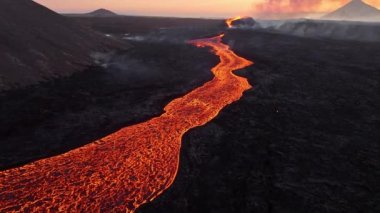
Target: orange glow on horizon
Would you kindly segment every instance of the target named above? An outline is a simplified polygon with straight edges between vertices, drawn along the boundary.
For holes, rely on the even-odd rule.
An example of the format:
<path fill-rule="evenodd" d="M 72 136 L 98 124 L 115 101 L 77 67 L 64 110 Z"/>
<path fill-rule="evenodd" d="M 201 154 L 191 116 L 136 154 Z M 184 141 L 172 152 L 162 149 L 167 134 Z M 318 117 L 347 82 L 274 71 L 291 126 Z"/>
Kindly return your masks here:
<path fill-rule="evenodd" d="M 96 9 L 103 8 L 111 10 L 121 14 L 138 15 L 165 16 L 200 17 L 233 17 L 237 14 L 243 14 L 249 16 L 258 17 L 275 15 L 282 16 L 280 15 L 305 14 L 320 14 L 332 11 L 342 6 L 351 0 L 306 0 L 302 1 L 296 0 L 195 0 L 191 1 L 177 0 L 89 0 L 34 0 L 56 11 L 64 13 L 79 13 L 88 12 Z M 380 0 L 364 0 L 365 2 L 374 6 L 380 9 Z"/>
<path fill-rule="evenodd" d="M 190 1 L 180 0 L 79 0 L 35 0 L 36 2 L 46 6 L 49 8 L 58 12 L 67 13 L 80 13 L 89 12 L 101 8 L 109 9 L 120 14 L 131 15 L 163 16 L 195 17 L 220 17 L 222 18 L 234 16 L 236 14 L 249 14 L 251 9 L 251 0 L 194 0 Z"/>
<path fill-rule="evenodd" d="M 324 14 L 335 10 L 350 2 L 352 0 L 306 0 L 301 2 L 297 0 L 265 0 L 257 3 L 253 3 L 253 14 L 255 17 L 274 18 L 302 17 L 314 14 Z M 368 4 L 380 8 L 380 0 L 363 0 Z"/>

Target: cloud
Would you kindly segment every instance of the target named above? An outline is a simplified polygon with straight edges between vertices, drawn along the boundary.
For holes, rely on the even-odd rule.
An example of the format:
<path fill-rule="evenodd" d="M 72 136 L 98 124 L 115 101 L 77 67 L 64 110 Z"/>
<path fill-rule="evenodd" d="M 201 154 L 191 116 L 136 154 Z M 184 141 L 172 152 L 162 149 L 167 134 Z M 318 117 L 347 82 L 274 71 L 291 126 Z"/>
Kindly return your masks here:
<path fill-rule="evenodd" d="M 313 14 L 318 14 L 323 13 L 334 10 L 348 2 L 350 0 L 264 0 L 264 2 L 258 3 L 253 3 L 253 12 L 256 17 L 265 18 L 293 18 L 306 17 Z"/>

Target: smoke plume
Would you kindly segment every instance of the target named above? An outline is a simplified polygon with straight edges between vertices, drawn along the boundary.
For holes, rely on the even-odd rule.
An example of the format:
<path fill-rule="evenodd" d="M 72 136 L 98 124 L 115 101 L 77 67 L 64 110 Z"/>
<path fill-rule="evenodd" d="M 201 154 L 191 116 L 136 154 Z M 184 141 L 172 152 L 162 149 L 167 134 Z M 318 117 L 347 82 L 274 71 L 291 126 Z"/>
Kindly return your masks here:
<path fill-rule="evenodd" d="M 306 17 L 331 11 L 336 9 L 350 1 L 348 0 L 265 0 L 264 2 L 258 3 L 253 3 L 253 10 L 255 17 L 264 18 L 293 18 Z"/>

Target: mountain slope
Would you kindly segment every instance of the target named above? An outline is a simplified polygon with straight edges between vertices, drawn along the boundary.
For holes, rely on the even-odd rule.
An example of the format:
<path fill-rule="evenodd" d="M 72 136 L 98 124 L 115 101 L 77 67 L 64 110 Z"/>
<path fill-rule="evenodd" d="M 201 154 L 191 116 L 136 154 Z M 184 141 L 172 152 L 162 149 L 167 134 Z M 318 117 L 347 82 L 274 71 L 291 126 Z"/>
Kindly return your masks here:
<path fill-rule="evenodd" d="M 353 0 L 341 8 L 340 8 L 335 11 L 324 16 L 323 19 L 338 20 L 344 20 L 363 21 L 379 21 L 380 19 L 380 10 L 372 6 L 365 3 L 361 0 Z"/>
<path fill-rule="evenodd" d="M 96 17 L 112 17 L 117 16 L 119 15 L 111 11 L 104 9 L 99 9 L 97 10 L 96 10 L 92 12 L 86 14 L 87 16 Z"/>
<path fill-rule="evenodd" d="M 63 76 L 67 76 L 77 71 L 82 70 L 92 62 L 90 55 L 92 51 L 103 50 L 107 47 L 114 45 L 114 42 L 109 40 L 102 35 L 93 32 L 80 26 L 76 23 L 30 0 L 0 0 L 0 91 L 13 88 L 37 83 L 41 81 Z"/>

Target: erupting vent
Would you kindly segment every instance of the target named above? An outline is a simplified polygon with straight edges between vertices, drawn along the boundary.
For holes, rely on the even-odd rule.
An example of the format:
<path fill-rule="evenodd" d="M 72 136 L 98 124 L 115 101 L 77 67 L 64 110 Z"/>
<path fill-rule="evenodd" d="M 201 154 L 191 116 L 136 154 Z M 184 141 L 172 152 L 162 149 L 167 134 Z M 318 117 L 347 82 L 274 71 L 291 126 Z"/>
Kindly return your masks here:
<path fill-rule="evenodd" d="M 227 23 L 228 28 L 232 28 L 233 26 L 233 22 L 239 20 L 243 18 L 240 16 L 236 16 L 238 17 L 231 18 L 226 20 L 226 25 Z"/>

